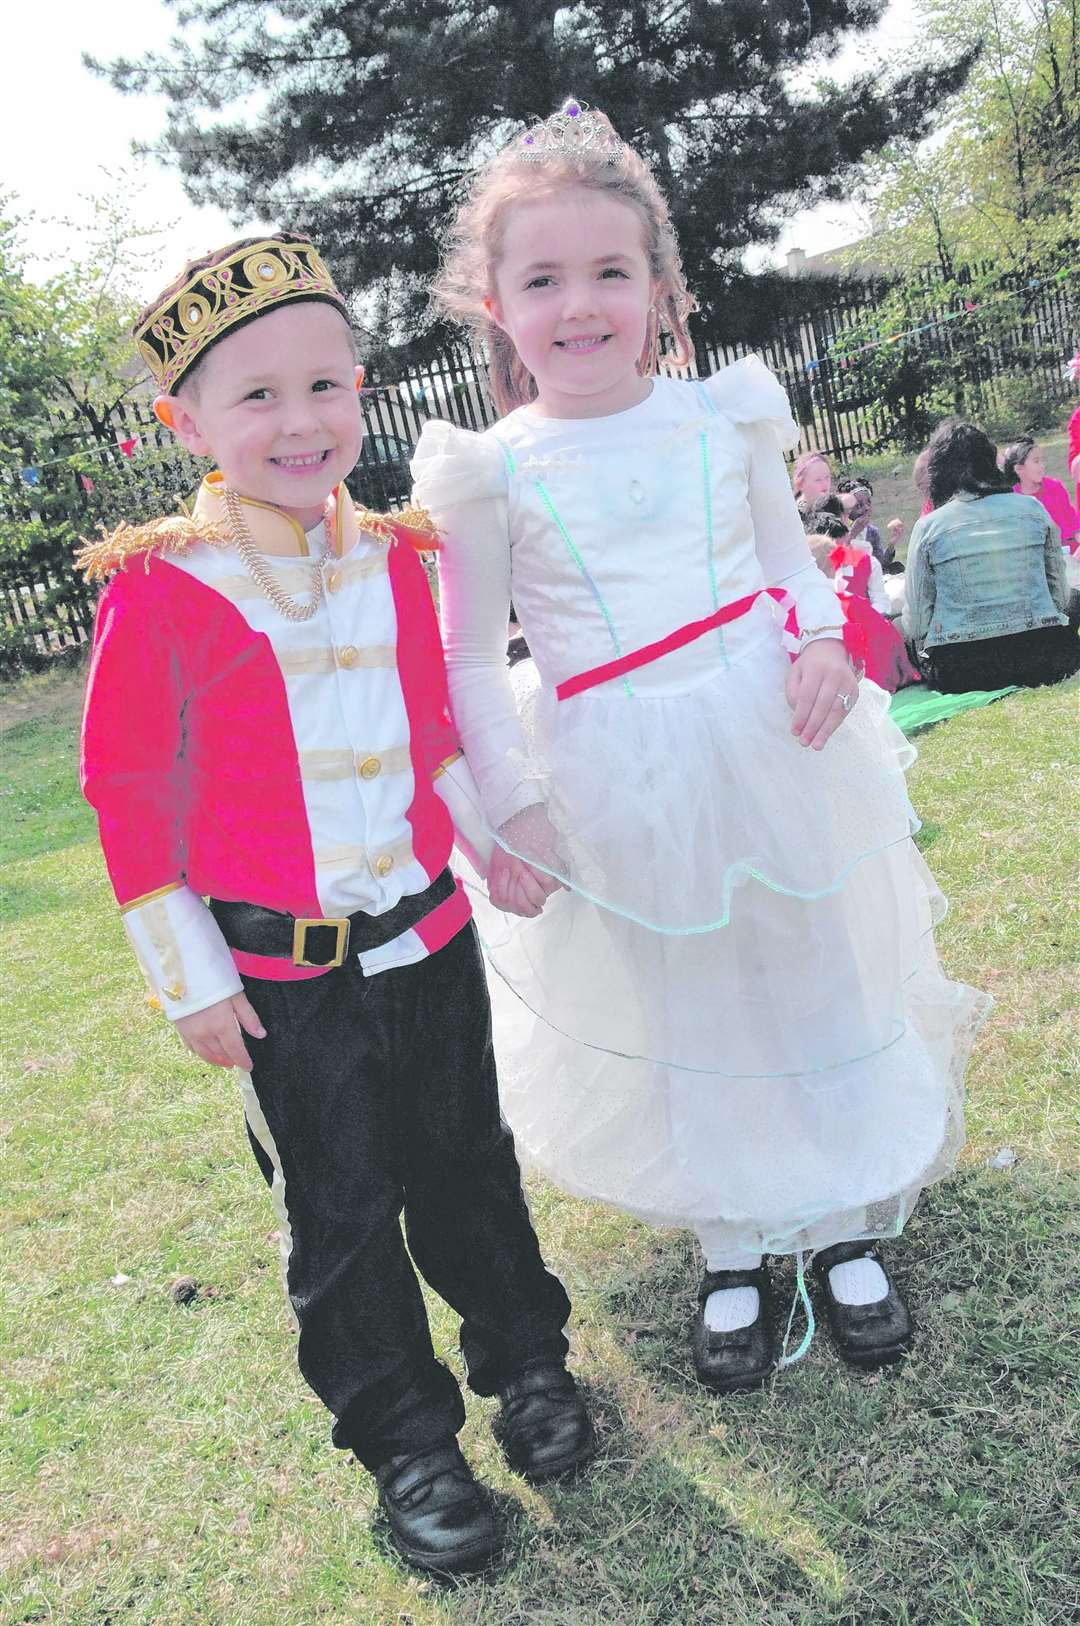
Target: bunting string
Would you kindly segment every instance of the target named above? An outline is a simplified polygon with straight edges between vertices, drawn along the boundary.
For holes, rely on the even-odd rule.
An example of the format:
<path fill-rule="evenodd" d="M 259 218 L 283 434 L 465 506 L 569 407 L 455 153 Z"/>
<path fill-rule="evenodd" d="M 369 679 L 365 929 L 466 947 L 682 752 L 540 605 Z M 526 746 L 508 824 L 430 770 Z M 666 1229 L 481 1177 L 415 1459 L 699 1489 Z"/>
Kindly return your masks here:
<path fill-rule="evenodd" d="M 78 451 L 22 467 L 18 473 L 24 484 L 30 487 L 40 487 L 40 475 L 43 470 L 65 464 L 71 465 L 91 459 L 99 458 L 106 453 L 118 450 L 130 461 L 142 443 L 142 436 L 137 434 L 122 439 L 118 436 L 115 443 L 102 442 L 95 447 L 86 448 L 80 447 Z M 95 488 L 93 480 L 86 473 L 78 472 L 84 491 L 93 492 Z"/>
<path fill-rule="evenodd" d="M 841 368 L 846 368 L 857 356 L 904 340 L 940 327 L 946 323 L 975 314 L 1004 299 L 1015 299 L 1023 291 L 1004 289 L 990 295 L 977 304 L 970 300 L 965 300 L 961 309 L 943 312 L 932 319 L 911 328 L 857 345 L 844 345 L 823 356 L 811 358 L 804 363 L 805 373 L 814 374 L 826 363 L 837 361 Z M 1074 267 L 1068 266 L 1061 268 L 1053 277 L 1029 279 L 1025 287 L 1032 290 L 1060 285 L 1074 275 Z"/>

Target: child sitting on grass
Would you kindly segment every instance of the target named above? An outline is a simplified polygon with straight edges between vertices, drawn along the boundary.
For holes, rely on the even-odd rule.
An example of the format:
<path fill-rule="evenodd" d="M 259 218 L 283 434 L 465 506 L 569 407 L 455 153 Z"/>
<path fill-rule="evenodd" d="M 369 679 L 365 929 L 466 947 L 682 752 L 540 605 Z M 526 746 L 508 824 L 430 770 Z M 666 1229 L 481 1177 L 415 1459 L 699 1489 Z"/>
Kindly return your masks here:
<path fill-rule="evenodd" d="M 1011 485 L 1014 493 L 1036 497 L 1047 511 L 1057 527 L 1062 545 L 1069 554 L 1080 549 L 1080 517 L 1064 484 L 1046 474 L 1044 449 L 1030 436 L 1022 436 L 1006 448 L 1002 458 L 1002 467 L 1006 482 Z"/>
<path fill-rule="evenodd" d="M 838 484 L 838 491 L 851 528 L 852 542 L 858 536 L 862 537 L 885 573 L 899 572 L 903 568 L 895 561 L 895 543 L 884 541 L 878 527 L 873 522 L 873 488 L 869 480 L 864 477 L 842 479 Z"/>
<path fill-rule="evenodd" d="M 843 636 L 844 645 L 851 659 L 863 668 L 865 676 L 889 693 L 922 679 L 909 657 L 899 632 L 869 598 L 871 568 L 880 568 L 867 550 L 844 539 L 837 540 L 831 529 L 829 534 L 811 534 L 807 538 L 815 563 L 832 582 L 840 600 L 846 623 Z"/>

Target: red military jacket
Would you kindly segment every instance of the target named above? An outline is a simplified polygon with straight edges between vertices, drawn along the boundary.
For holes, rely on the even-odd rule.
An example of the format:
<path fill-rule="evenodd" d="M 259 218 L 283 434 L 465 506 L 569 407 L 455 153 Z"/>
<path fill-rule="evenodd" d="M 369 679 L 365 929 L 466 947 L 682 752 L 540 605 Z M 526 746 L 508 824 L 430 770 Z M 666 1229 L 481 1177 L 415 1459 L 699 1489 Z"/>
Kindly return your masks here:
<path fill-rule="evenodd" d="M 325 585 L 315 617 L 293 622 L 272 604 L 241 561 L 225 523 L 221 476 L 204 480 L 191 517 L 176 516 L 118 532 L 83 551 L 82 562 L 91 576 L 111 575 L 98 606 L 83 726 L 81 772 L 84 794 L 97 810 L 102 846 L 127 933 L 152 987 L 171 1018 L 193 1013 L 241 989 L 239 973 L 276 978 L 322 975 L 322 970 L 228 950 L 205 898 L 248 901 L 300 917 L 339 917 L 363 910 L 376 916 L 429 885 L 447 864 L 455 834 L 447 803 L 468 808 L 477 801 L 449 713 L 437 618 L 416 546 L 422 541 L 408 526 L 357 513 L 343 486 L 328 501 L 324 524 L 308 535 L 282 511 L 244 498 L 244 513 L 257 548 L 278 584 L 299 606 L 309 603 L 317 570 Z M 460 887 L 415 927 L 360 958 L 368 974 L 413 962 L 444 945 L 469 919 L 470 905 Z"/>

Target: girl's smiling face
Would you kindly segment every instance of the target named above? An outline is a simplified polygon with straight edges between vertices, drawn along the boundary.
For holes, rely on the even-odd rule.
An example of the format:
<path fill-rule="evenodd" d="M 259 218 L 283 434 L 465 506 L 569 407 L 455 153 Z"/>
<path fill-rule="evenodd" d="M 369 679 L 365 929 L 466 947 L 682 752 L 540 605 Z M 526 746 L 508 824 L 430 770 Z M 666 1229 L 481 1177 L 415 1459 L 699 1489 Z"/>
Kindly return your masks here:
<path fill-rule="evenodd" d="M 1029 493 L 1037 491 L 1042 485 L 1045 475 L 1045 455 L 1042 448 L 1036 444 L 1032 449 L 1023 463 L 1016 466 L 1017 479 L 1023 491 Z"/>
<path fill-rule="evenodd" d="M 633 209 L 609 194 L 570 185 L 556 196 L 513 206 L 506 219 L 490 309 L 493 320 L 504 329 L 537 384 L 536 410 L 550 417 L 594 417 L 619 412 L 639 403 L 650 394 L 651 382 L 636 371 L 656 290 L 645 251 L 643 226 Z"/>

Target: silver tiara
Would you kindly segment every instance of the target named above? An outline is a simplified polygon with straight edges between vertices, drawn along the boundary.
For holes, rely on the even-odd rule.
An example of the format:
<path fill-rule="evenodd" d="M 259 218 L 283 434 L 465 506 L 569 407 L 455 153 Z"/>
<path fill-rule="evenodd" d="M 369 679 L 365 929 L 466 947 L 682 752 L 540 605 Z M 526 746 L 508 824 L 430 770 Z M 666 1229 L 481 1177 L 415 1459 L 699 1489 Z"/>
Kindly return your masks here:
<path fill-rule="evenodd" d="M 526 159 L 540 161 L 552 155 L 596 154 L 611 163 L 618 161 L 623 145 L 604 116 L 570 96 L 559 110 L 530 128 L 522 139 L 522 154 Z"/>

